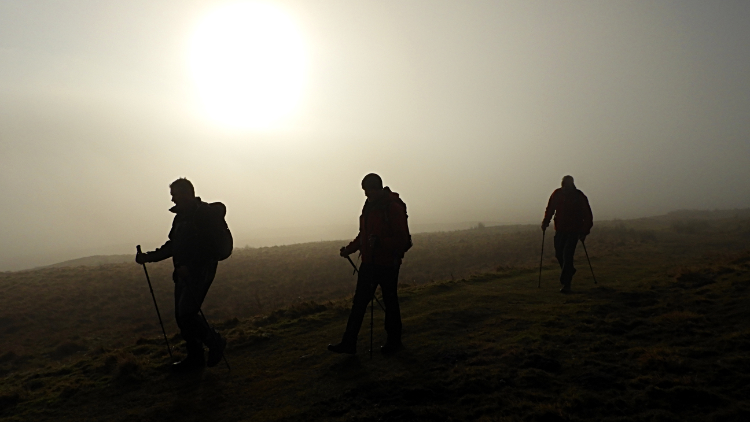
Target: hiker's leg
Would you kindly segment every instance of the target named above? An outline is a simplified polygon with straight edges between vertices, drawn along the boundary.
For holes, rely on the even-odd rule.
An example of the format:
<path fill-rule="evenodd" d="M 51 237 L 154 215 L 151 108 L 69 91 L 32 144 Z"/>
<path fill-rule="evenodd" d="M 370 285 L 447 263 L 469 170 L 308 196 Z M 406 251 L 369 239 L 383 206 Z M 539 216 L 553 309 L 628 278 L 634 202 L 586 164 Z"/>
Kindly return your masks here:
<path fill-rule="evenodd" d="M 372 264 L 363 263 L 359 270 L 357 284 L 352 307 L 348 320 L 342 343 L 355 344 L 356 340 L 369 303 L 377 286 L 375 278 L 374 268 Z"/>
<path fill-rule="evenodd" d="M 554 242 L 555 256 L 562 270 L 564 263 L 564 234 L 559 232 L 555 232 L 554 238 Z"/>
<path fill-rule="evenodd" d="M 397 344 L 401 342 L 402 324 L 397 291 L 398 277 L 400 266 L 393 267 L 383 267 L 381 275 L 379 279 L 383 297 L 383 304 L 385 308 L 385 328 L 388 338 L 388 343 Z"/>
<path fill-rule="evenodd" d="M 182 337 L 186 343 L 187 353 L 189 357 L 197 358 L 203 354 L 203 350 L 200 338 L 197 337 L 191 329 L 191 313 L 193 307 L 189 305 L 186 289 L 186 283 L 174 274 L 175 290 L 174 289 L 175 308 L 175 319 Z"/>
<path fill-rule="evenodd" d="M 576 270 L 574 266 L 574 255 L 578 240 L 578 233 L 566 233 L 565 236 L 563 252 L 563 267 L 561 277 L 561 283 L 565 286 L 570 287 L 571 282 Z"/>
<path fill-rule="evenodd" d="M 177 323 L 182 335 L 189 347 L 197 349 L 203 342 L 210 346 L 212 334 L 206 323 L 199 314 L 200 309 L 213 280 L 217 265 L 217 263 L 190 268 L 188 277 L 177 277 L 175 284 L 175 310 Z"/>
<path fill-rule="evenodd" d="M 198 304 L 200 309 L 211 286 L 215 276 L 218 265 L 217 262 L 206 264 L 195 269 L 195 290 L 197 297 Z M 196 314 L 194 329 L 197 337 L 208 347 L 213 347 L 220 337 L 217 332 L 213 331 L 204 318 Z"/>

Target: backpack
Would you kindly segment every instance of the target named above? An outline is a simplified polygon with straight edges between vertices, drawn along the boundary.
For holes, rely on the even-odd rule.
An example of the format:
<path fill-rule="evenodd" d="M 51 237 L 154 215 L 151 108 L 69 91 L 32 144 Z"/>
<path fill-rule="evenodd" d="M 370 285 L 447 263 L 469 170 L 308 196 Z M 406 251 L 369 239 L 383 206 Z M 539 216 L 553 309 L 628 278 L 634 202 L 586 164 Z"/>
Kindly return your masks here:
<path fill-rule="evenodd" d="M 233 248 L 233 238 L 225 219 L 226 211 L 226 207 L 221 201 L 208 204 L 212 215 L 210 228 L 210 235 L 212 246 L 212 258 L 221 261 L 226 259 L 231 255 Z"/>
<path fill-rule="evenodd" d="M 407 241 L 405 248 L 401 254 L 401 258 L 403 258 L 406 252 L 410 250 L 413 246 L 412 237 L 409 230 L 408 223 L 408 213 L 407 216 L 407 223 L 406 227 Z M 404 202 L 405 213 L 406 211 L 406 206 Z"/>
<path fill-rule="evenodd" d="M 405 247 L 403 251 L 399 254 L 398 258 L 403 260 L 405 253 L 413 247 L 412 237 L 411 237 L 408 225 L 408 219 L 407 208 L 405 202 L 399 198 L 397 199 L 391 199 L 386 203 L 389 204 L 393 201 L 396 201 L 399 205 L 403 206 L 407 221 L 406 228 L 407 242 Z M 384 209 L 384 218 L 386 223 L 390 224 L 387 210 L 388 204 Z"/>

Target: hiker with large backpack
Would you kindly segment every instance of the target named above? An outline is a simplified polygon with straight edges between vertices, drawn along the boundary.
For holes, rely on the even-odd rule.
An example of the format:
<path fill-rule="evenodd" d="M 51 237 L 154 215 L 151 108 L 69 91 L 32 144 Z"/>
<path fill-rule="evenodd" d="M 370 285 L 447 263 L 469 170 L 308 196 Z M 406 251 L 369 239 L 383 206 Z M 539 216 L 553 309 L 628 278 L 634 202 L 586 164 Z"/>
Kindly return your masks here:
<path fill-rule="evenodd" d="M 374 295 L 378 285 L 381 286 L 385 311 L 385 329 L 387 333 L 387 342 L 381 348 L 381 352 L 388 355 L 402 349 L 402 325 L 397 293 L 398 275 L 403 256 L 411 246 L 411 238 L 408 228 L 406 206 L 397 193 L 392 192 L 388 187 L 383 187 L 382 180 L 377 174 L 372 173 L 365 176 L 361 185 L 367 198 L 359 220 L 359 234 L 350 244 L 340 249 L 340 256 L 347 257 L 359 250 L 362 262 L 359 269 L 356 289 L 352 308 L 341 343 L 328 345 L 328 350 L 338 353 L 355 354 L 358 334 L 368 305 Z"/>
<path fill-rule="evenodd" d="M 166 243 L 155 251 L 136 254 L 137 264 L 160 261 L 172 257 L 174 266 L 173 279 L 175 286 L 174 294 L 175 304 L 175 318 L 181 334 L 186 343 L 187 357 L 181 361 L 174 364 L 174 369 L 182 371 L 214 366 L 222 360 L 227 341 L 207 323 L 200 309 L 214 278 L 219 261 L 227 258 L 232 252 L 232 237 L 225 220 L 226 209 L 222 203 L 207 203 L 195 196 L 193 184 L 183 177 L 170 184 L 172 200 L 176 205 L 169 210 L 176 214 Z M 204 352 L 203 344 L 209 348 L 207 361 Z"/>
<path fill-rule="evenodd" d="M 544 233 L 554 215 L 555 231 L 554 244 L 555 254 L 562 271 L 560 278 L 561 287 L 560 292 L 568 294 L 571 290 L 571 282 L 576 270 L 573 263 L 574 254 L 578 241 L 584 242 L 593 225 L 593 217 L 588 198 L 576 187 L 572 176 L 568 175 L 563 177 L 560 188 L 555 189 L 549 199 L 541 227 Z"/>

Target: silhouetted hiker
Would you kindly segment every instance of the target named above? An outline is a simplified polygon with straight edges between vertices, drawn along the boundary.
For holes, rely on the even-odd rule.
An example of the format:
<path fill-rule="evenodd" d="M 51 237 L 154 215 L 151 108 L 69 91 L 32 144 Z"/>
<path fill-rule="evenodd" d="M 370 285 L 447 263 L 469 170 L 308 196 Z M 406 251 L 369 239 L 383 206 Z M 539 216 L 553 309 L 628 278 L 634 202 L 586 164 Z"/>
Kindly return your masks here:
<path fill-rule="evenodd" d="M 213 330 L 199 314 L 200 309 L 214 278 L 219 260 L 228 257 L 217 256 L 217 247 L 214 233 L 221 224 L 225 225 L 224 218 L 225 208 L 218 209 L 214 205 L 203 202 L 199 197 L 195 197 L 193 185 L 188 179 L 180 178 L 170 185 L 172 200 L 176 205 L 169 210 L 176 214 L 166 243 L 154 251 L 136 255 L 136 262 L 140 264 L 161 261 L 168 258 L 173 258 L 174 270 L 173 274 L 176 322 L 186 343 L 187 357 L 181 361 L 174 364 L 174 369 L 187 370 L 216 365 L 221 359 L 227 343 L 217 331 Z M 209 347 L 208 362 L 205 358 L 203 344 Z M 228 252 L 231 253 L 231 240 Z"/>
<path fill-rule="evenodd" d="M 387 343 L 381 347 L 381 352 L 387 354 L 395 352 L 402 348 L 402 325 L 397 293 L 398 275 L 404 253 L 412 246 L 407 221 L 406 206 L 397 193 L 392 192 L 388 187 L 383 187 L 381 178 L 377 175 L 370 173 L 362 181 L 362 187 L 367 198 L 359 220 L 359 235 L 347 246 L 340 249 L 340 256 L 345 257 L 359 250 L 362 262 L 359 270 L 357 284 L 352 308 L 341 343 L 328 345 L 328 350 L 338 353 L 355 354 L 358 334 L 368 305 L 372 298 L 379 283 L 381 287 L 385 311 L 385 329 L 387 333 Z"/>
<path fill-rule="evenodd" d="M 554 240 L 555 255 L 562 269 L 560 280 L 562 287 L 560 291 L 564 293 L 570 292 L 572 278 L 576 271 L 573 263 L 575 250 L 578 240 L 584 241 L 593 226 L 593 215 L 587 197 L 579 190 L 575 186 L 573 177 L 568 175 L 562 178 L 562 187 L 555 190 L 550 197 L 541 227 L 544 232 L 548 226 L 554 214 L 555 228 L 556 232 Z"/>

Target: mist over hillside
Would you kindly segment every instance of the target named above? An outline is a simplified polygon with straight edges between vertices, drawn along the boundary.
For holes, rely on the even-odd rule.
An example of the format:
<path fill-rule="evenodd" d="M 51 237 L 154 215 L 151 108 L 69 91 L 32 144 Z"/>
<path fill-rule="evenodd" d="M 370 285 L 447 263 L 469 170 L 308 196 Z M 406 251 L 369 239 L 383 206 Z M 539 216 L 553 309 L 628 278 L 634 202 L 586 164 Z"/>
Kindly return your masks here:
<path fill-rule="evenodd" d="M 0 257 L 0 271 L 17 271 L 38 268 L 66 266 L 93 265 L 132 261 L 135 251 L 135 244 L 120 243 L 101 248 L 94 246 L 87 247 L 79 245 L 72 249 L 60 250 L 53 253 L 33 253 L 20 257 Z M 236 247 L 251 247 L 255 248 L 288 245 L 301 243 L 340 240 L 347 243 L 358 233 L 356 224 L 347 225 L 263 228 L 258 228 L 248 232 L 234 233 Z M 424 233 L 467 229 L 477 225 L 480 221 L 466 221 L 451 223 L 410 223 L 411 233 Z M 148 237 L 150 241 L 142 243 L 145 250 L 158 247 L 165 241 L 169 228 L 166 224 L 163 231 L 165 236 L 160 241 L 152 232 Z M 486 220 L 481 223 L 490 226 L 500 225 L 504 223 Z M 356 215 L 352 220 L 356 220 Z"/>
<path fill-rule="evenodd" d="M 356 226 L 327 226 L 323 227 L 295 228 L 267 230 L 265 234 L 272 237 L 261 237 L 248 245 L 236 245 L 239 251 L 244 247 L 249 249 L 305 243 L 329 241 L 337 241 L 342 245 L 348 243 L 356 234 L 357 230 Z M 632 221 L 645 220 L 663 220 L 678 224 L 692 220 L 712 220 L 732 218 L 750 218 L 750 209 L 734 209 L 732 210 L 676 210 L 660 216 L 644 217 Z M 522 226 L 489 221 L 465 222 L 447 224 L 409 224 L 412 234 L 458 231 L 477 227 L 481 225 L 487 228 L 492 227 L 504 227 L 509 228 Z M 79 266 L 95 266 L 114 263 L 132 262 L 135 254 L 95 255 L 67 260 L 44 266 L 37 266 L 33 268 Z M 623 220 L 596 220 L 594 230 L 601 226 L 607 226 Z M 347 239 L 347 234 L 352 236 Z M 133 246 L 128 247 L 134 250 Z"/>

